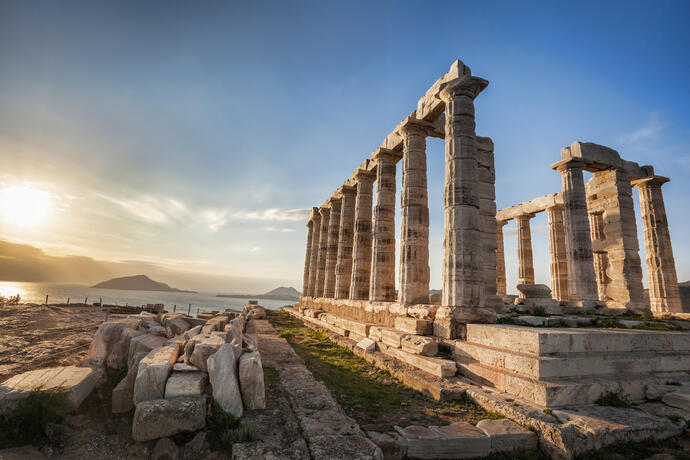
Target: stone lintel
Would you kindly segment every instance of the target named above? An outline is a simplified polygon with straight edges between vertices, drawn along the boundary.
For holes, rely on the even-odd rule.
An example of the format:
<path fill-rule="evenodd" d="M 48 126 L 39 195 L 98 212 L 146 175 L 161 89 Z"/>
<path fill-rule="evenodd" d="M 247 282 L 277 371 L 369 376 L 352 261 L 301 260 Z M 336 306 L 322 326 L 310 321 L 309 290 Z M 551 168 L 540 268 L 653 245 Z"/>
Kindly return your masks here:
<path fill-rule="evenodd" d="M 623 170 L 635 179 L 648 177 L 654 174 L 653 166 L 641 166 L 637 163 L 622 159 L 617 151 L 609 147 L 589 142 L 574 142 L 569 146 L 561 148 L 561 156 L 562 160 L 573 159 L 580 159 L 585 162 L 583 169 L 592 172 L 601 171 L 609 169 L 616 169 Z"/>
<path fill-rule="evenodd" d="M 637 188 L 650 187 L 657 186 L 659 187 L 666 183 L 670 181 L 670 179 L 666 177 L 662 176 L 655 176 L 657 175 L 649 177 L 640 179 L 635 179 L 631 181 L 632 185 Z"/>
<path fill-rule="evenodd" d="M 534 214 L 542 212 L 551 207 L 559 206 L 563 207 L 563 199 L 560 192 L 543 196 L 527 202 L 516 205 L 497 211 L 496 217 L 497 221 L 507 221 L 515 219 L 517 216 L 525 214 Z"/>

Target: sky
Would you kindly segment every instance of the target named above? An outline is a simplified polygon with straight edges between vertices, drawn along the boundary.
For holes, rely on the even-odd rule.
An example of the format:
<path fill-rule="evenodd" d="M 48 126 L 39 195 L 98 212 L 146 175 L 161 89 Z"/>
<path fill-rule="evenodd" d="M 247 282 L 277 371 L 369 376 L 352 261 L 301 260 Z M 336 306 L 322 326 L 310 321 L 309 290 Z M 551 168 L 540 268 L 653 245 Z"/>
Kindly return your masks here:
<path fill-rule="evenodd" d="M 390 1 L 208 2 L 2 1 L 0 5 L 0 240 L 37 249 L 47 257 L 84 256 L 103 263 L 158 268 L 161 273 L 189 274 L 187 288 L 199 288 L 203 274 L 214 280 L 203 288 L 223 291 L 229 278 L 263 280 L 267 289 L 276 281 L 300 288 L 304 259 L 307 209 L 320 205 L 411 111 L 430 85 L 458 58 L 491 84 L 476 100 L 477 133 L 495 140 L 496 196 L 498 209 L 561 190 L 560 177 L 548 165 L 560 159 L 560 148 L 576 141 L 596 142 L 616 149 L 627 160 L 654 165 L 657 173 L 672 178 L 663 188 L 679 280 L 689 280 L 690 108 L 690 2 L 394 2 Z M 431 288 L 441 287 L 444 159 L 442 139 L 428 139 Z M 540 213 L 532 222 L 536 281 L 549 284 L 547 218 Z M 514 222 L 504 229 L 509 292 L 517 282 L 517 245 Z M 50 276 L 61 278 L 59 263 Z"/>

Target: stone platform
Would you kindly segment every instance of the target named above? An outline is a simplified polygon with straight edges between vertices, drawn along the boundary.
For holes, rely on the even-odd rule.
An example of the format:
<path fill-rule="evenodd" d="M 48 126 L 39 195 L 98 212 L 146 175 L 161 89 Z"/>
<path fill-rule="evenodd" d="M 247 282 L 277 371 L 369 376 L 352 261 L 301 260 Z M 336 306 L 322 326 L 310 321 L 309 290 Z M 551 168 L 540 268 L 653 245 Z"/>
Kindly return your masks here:
<path fill-rule="evenodd" d="M 459 372 L 474 381 L 497 388 L 525 401 L 544 407 L 560 407 L 593 404 L 603 393 L 623 391 L 631 400 L 644 400 L 646 385 L 663 384 L 669 381 L 683 382 L 690 381 L 690 333 L 684 332 L 581 328 L 538 328 L 518 326 L 467 324 L 467 340 L 453 342 L 453 355 L 458 364 Z"/>

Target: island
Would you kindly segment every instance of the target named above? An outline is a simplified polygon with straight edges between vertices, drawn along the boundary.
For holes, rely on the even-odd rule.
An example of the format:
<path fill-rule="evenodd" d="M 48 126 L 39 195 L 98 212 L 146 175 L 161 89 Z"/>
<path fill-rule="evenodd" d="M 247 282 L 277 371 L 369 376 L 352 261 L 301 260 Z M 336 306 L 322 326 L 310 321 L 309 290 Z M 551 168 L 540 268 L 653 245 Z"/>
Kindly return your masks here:
<path fill-rule="evenodd" d="M 250 295 L 246 294 L 221 294 L 216 297 L 227 297 L 249 299 L 259 299 L 282 300 L 299 301 L 301 294 L 299 291 L 292 287 L 279 287 L 262 294 L 254 294 Z"/>
<path fill-rule="evenodd" d="M 164 283 L 155 281 L 145 275 L 134 275 L 124 277 L 114 278 L 97 284 L 91 287 L 95 288 L 125 290 L 148 291 L 158 291 L 184 293 L 197 293 L 196 291 L 182 290 L 170 287 L 169 285 Z"/>

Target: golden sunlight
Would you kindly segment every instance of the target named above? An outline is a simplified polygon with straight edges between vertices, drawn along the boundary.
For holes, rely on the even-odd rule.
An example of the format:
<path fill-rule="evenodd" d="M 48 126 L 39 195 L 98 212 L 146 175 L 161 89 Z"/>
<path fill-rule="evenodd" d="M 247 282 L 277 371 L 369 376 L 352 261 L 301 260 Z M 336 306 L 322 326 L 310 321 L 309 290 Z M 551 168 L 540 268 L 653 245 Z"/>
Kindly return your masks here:
<path fill-rule="evenodd" d="M 17 227 L 28 227 L 35 226 L 41 223 L 50 215 L 51 207 L 51 197 L 49 192 L 25 186 L 12 186 L 5 189 L 0 192 L 0 213 L 2 214 L 4 222 Z"/>

